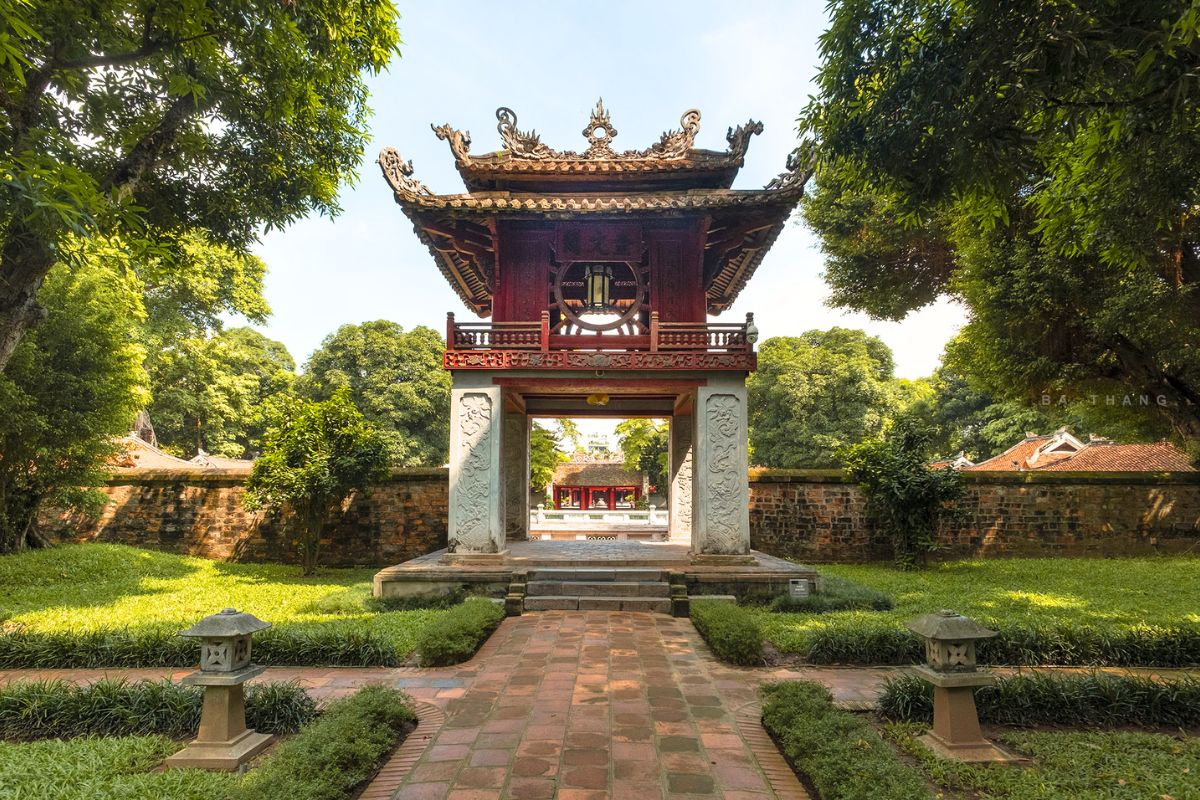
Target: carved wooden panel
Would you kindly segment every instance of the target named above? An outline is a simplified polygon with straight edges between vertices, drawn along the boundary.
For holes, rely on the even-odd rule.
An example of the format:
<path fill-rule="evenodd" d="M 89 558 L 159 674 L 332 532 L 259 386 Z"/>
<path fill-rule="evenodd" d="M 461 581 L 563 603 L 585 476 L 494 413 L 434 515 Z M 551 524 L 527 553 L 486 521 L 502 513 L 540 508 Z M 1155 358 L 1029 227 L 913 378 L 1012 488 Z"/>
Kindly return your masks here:
<path fill-rule="evenodd" d="M 554 256 L 559 263 L 586 260 L 640 262 L 644 249 L 641 224 L 637 223 L 617 222 L 565 222 L 558 225 Z"/>
<path fill-rule="evenodd" d="M 669 352 L 665 353 L 635 352 L 590 352 L 568 351 L 534 352 L 523 350 L 499 350 L 465 351 L 445 351 L 443 361 L 444 368 L 452 370 L 465 369 L 535 369 L 558 370 L 569 369 L 592 370 L 716 370 L 753 371 L 756 367 L 756 353 L 742 353 Z"/>
<path fill-rule="evenodd" d="M 504 230 L 501 237 L 496 294 L 492 319 L 497 322 L 539 320 L 542 311 L 547 307 L 547 288 L 549 283 L 551 231 L 540 231 Z"/>

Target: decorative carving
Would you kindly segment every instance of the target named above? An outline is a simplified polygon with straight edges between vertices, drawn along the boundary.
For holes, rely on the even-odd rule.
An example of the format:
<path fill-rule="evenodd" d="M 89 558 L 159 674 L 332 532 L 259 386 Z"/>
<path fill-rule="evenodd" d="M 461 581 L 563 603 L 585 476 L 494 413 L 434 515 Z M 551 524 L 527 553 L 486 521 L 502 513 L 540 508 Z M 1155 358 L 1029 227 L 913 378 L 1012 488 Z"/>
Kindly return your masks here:
<path fill-rule="evenodd" d="M 492 423 L 492 400 L 486 393 L 464 393 L 460 400 L 456 423 L 459 429 L 457 475 L 454 483 L 455 527 L 451 534 L 451 551 L 494 552 L 496 548 L 491 539 L 489 521 L 491 504 L 490 489 L 492 468 L 491 437 L 495 435 Z"/>
<path fill-rule="evenodd" d="M 681 129 L 677 131 L 667 131 L 662 134 L 660 141 L 645 151 L 644 155 L 651 155 L 666 159 L 685 158 L 693 147 L 695 138 L 700 128 L 701 112 L 697 109 L 690 109 L 681 116 L 680 123 Z"/>
<path fill-rule="evenodd" d="M 457 162 L 462 163 L 468 162 L 470 158 L 469 152 L 471 141 L 470 133 L 452 128 L 448 122 L 440 126 L 430 126 L 439 140 L 448 140 L 450 148 Z"/>
<path fill-rule="evenodd" d="M 626 352 L 593 353 L 577 351 L 532 352 L 527 350 L 475 350 L 457 351 L 449 350 L 444 353 L 443 366 L 447 369 L 547 369 L 552 370 L 575 369 L 589 370 L 600 369 L 623 370 L 718 370 L 753 371 L 756 367 L 756 355 L 752 353 L 723 353 L 689 352 L 657 353 L 636 351 Z"/>
<path fill-rule="evenodd" d="M 498 121 L 497 129 L 501 136 L 505 148 L 514 156 L 530 159 L 546 159 L 559 157 L 560 154 L 543 144 L 535 129 L 524 133 L 517 128 L 517 115 L 510 108 L 501 107 L 496 110 L 496 117 Z"/>
<path fill-rule="evenodd" d="M 733 394 L 713 394 L 707 398 L 705 406 L 707 437 L 706 471 L 707 529 L 702 551 L 720 553 L 744 553 L 747 545 L 742 520 L 746 507 L 745 490 L 746 477 L 744 469 L 739 469 L 738 451 L 744 451 L 746 443 L 742 430 L 740 400 Z"/>
<path fill-rule="evenodd" d="M 412 195 L 432 195 L 431 191 L 418 181 L 412 178 L 413 167 L 411 162 L 404 159 L 396 149 L 387 146 L 381 151 L 377 161 L 386 180 L 394 191 L 406 193 Z"/>
<path fill-rule="evenodd" d="M 749 119 L 745 125 L 741 125 L 736 128 L 729 127 L 726 137 L 729 146 L 729 154 L 739 160 L 743 159 L 748 149 L 751 136 L 762 134 L 764 127 L 762 122 Z"/>
<path fill-rule="evenodd" d="M 691 421 L 690 417 L 675 416 L 670 424 L 683 426 L 672 432 L 675 439 L 674 444 L 681 453 L 672 485 L 673 499 L 670 512 L 676 515 L 678 523 L 671 526 L 674 530 L 691 532 L 692 522 L 693 455 Z"/>
<path fill-rule="evenodd" d="M 787 171 L 780 174 L 769 182 L 764 188 L 770 190 L 802 189 L 813 173 L 812 159 L 807 153 L 798 150 L 791 153 L 787 158 L 786 163 Z"/>
<path fill-rule="evenodd" d="M 612 140 L 617 136 L 618 132 L 612 125 L 608 112 L 603 106 L 602 98 L 600 98 L 590 117 L 589 123 L 582 132 L 589 143 L 589 148 L 582 156 L 586 158 L 601 159 L 613 158 L 616 154 L 611 147 Z"/>

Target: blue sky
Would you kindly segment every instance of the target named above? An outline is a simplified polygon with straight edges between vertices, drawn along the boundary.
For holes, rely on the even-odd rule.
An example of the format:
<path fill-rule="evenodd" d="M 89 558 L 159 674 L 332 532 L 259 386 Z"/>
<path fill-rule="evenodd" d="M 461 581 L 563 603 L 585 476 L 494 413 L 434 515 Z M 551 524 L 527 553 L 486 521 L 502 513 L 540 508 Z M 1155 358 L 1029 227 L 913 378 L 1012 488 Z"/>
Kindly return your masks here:
<path fill-rule="evenodd" d="M 468 316 L 394 201 L 374 162 L 381 146 L 394 146 L 415 165 L 415 176 L 439 194 L 463 191 L 447 145 L 434 137 L 429 125 L 448 122 L 473 134 L 472 152 L 485 153 L 500 148 L 494 113 L 499 105 L 515 110 L 521 130 L 535 128 L 547 144 L 562 149 L 584 149 L 582 130 L 598 97 L 603 97 L 617 131 L 616 149 L 646 148 L 693 106 L 704 114 L 696 146 L 724 150 L 726 129 L 752 118 L 764 121 L 765 132 L 754 139 L 735 188 L 759 188 L 779 172 L 796 141 L 795 118 L 810 94 L 817 63 L 817 39 L 825 24 L 824 2 L 505 2 L 401 2 L 402 56 L 369 84 L 375 116 L 358 183 L 342 190 L 343 213 L 335 219 L 314 217 L 264 237 L 256 252 L 269 264 L 266 293 L 275 313 L 263 332 L 284 342 L 301 365 L 322 339 L 343 324 L 386 318 L 408 327 L 424 324 L 443 331 L 446 311 Z M 721 317 L 734 322 L 752 310 L 764 338 L 837 325 L 863 328 L 883 338 L 895 352 L 899 376 L 914 378 L 931 373 L 944 345 L 964 320 L 962 310 L 943 302 L 897 323 L 879 323 L 826 306 L 821 255 L 810 232 L 793 219 L 733 308 Z"/>

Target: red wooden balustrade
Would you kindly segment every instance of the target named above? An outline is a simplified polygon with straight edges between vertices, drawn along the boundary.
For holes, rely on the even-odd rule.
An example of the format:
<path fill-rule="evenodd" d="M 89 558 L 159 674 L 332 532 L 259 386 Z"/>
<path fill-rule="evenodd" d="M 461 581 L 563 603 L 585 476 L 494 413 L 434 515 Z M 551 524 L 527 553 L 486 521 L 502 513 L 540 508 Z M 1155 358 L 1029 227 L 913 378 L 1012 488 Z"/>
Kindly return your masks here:
<path fill-rule="evenodd" d="M 457 323 L 452 312 L 447 317 L 447 350 L 532 350 L 546 352 L 553 350 L 591 350 L 669 352 L 752 352 L 753 346 L 749 332 L 753 323 L 753 315 L 748 313 L 746 322 L 741 324 L 660 322 L 657 311 L 651 313 L 649 333 L 641 335 L 611 334 L 555 334 L 551 332 L 548 311 L 542 311 L 541 320 L 526 322 Z"/>

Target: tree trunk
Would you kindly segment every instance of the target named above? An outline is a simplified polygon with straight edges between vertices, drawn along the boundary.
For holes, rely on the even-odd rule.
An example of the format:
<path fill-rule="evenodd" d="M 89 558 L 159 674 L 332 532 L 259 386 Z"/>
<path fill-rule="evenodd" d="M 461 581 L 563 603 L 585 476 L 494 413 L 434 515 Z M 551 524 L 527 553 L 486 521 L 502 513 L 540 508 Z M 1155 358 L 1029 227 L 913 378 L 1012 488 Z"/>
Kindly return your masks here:
<path fill-rule="evenodd" d="M 310 508 L 301 512 L 302 526 L 302 532 L 300 543 L 302 571 L 304 576 L 310 576 L 315 574 L 319 559 L 320 541 L 325 515 L 323 506 L 318 504 L 316 508 Z"/>
<path fill-rule="evenodd" d="M 47 239 L 20 221 L 13 221 L 4 233 L 4 244 L 0 252 L 0 371 L 3 371 L 25 332 L 45 316 L 45 312 L 36 302 L 36 295 L 56 259 Z"/>

